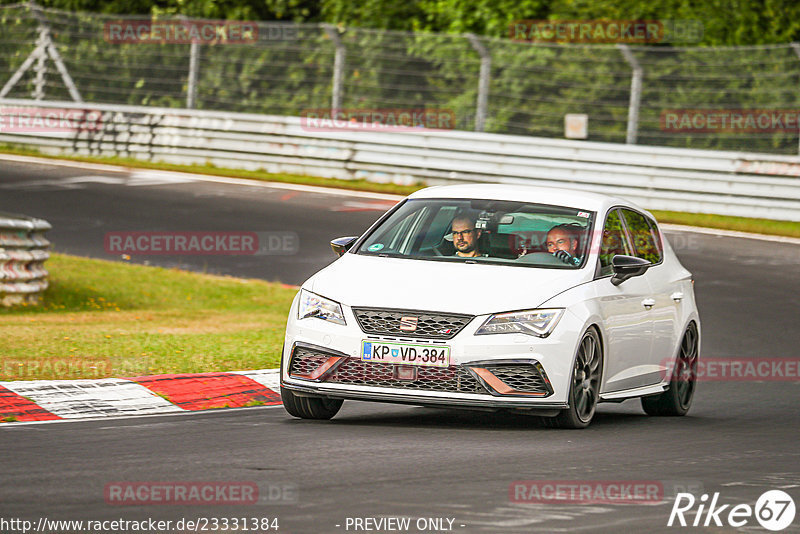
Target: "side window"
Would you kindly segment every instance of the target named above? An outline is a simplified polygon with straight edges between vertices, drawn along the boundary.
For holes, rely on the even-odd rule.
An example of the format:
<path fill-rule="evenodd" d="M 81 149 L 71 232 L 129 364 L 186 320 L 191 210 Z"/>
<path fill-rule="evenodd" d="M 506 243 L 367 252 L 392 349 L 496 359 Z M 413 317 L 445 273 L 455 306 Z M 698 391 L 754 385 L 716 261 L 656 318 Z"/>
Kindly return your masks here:
<path fill-rule="evenodd" d="M 634 255 L 638 257 L 654 263 L 660 262 L 662 258 L 662 254 L 658 237 L 657 230 L 652 222 L 647 219 L 644 215 L 627 209 L 622 209 L 629 235 L 633 241 Z"/>
<path fill-rule="evenodd" d="M 610 212 L 603 228 L 602 243 L 599 257 L 601 269 L 600 275 L 605 276 L 612 273 L 612 268 L 611 263 L 613 256 L 618 254 L 625 255 L 630 255 L 630 247 L 625 236 L 620 218 L 619 211 L 615 209 Z"/>
<path fill-rule="evenodd" d="M 421 244 L 422 249 L 430 248 L 439 244 L 444 236 L 450 232 L 450 224 L 458 209 L 457 207 L 452 206 L 448 206 L 440 209 L 433 219 Z"/>
<path fill-rule="evenodd" d="M 427 211 L 427 207 L 413 211 L 409 213 L 399 222 L 378 235 L 373 236 L 369 241 L 367 245 L 381 245 L 380 251 L 393 253 L 402 252 L 407 247 L 411 232 L 419 223 L 420 217 Z"/>

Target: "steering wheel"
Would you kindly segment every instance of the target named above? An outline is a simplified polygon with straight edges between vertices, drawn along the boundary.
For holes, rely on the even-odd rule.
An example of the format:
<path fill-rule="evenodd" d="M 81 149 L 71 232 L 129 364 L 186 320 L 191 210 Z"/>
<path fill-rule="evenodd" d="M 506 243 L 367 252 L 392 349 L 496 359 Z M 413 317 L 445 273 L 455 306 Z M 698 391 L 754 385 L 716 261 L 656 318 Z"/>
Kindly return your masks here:
<path fill-rule="evenodd" d="M 573 265 L 574 266 L 580 264 L 580 259 L 572 255 L 568 252 L 564 250 L 558 250 L 552 254 L 565 263 L 569 265 Z"/>

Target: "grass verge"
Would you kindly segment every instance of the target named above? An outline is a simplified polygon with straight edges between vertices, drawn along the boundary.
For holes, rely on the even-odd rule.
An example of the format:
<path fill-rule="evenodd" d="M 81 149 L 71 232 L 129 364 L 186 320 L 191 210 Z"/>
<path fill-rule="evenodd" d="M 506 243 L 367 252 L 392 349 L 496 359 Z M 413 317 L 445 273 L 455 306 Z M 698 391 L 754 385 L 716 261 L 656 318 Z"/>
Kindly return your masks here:
<path fill-rule="evenodd" d="M 288 310 L 296 290 L 277 283 L 216 276 L 63 255 L 53 254 L 47 265 L 51 273 L 51 285 L 44 295 L 43 305 L 0 310 L 0 380 L 64 379 L 122 377 L 168 373 L 187 373 L 271 368 L 278 367 Z"/>
<path fill-rule="evenodd" d="M 383 184 L 362 180 L 342 180 L 300 175 L 276 174 L 266 172 L 219 168 L 212 165 L 181 165 L 149 162 L 130 158 L 108 157 L 88 157 L 64 155 L 55 156 L 42 153 L 34 147 L 23 147 L 0 144 L 0 153 L 5 153 L 93 163 L 102 163 L 127 167 L 165 170 L 267 181 L 302 184 L 346 189 L 403 195 L 407 195 L 426 186 L 422 184 L 411 185 Z M 780 236 L 800 237 L 800 222 L 785 221 L 718 215 L 654 210 L 653 213 L 660 222 Z"/>

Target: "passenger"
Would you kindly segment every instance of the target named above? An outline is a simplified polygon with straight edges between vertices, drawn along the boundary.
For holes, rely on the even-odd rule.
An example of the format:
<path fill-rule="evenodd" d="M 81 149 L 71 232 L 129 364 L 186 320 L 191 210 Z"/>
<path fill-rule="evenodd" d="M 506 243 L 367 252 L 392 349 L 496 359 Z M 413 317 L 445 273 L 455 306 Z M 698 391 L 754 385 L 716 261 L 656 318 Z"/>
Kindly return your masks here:
<path fill-rule="evenodd" d="M 545 243 L 548 252 L 554 255 L 566 263 L 576 265 L 580 263 L 580 258 L 578 257 L 579 239 L 581 227 L 573 224 L 562 224 L 551 228 L 547 235 Z"/>
<path fill-rule="evenodd" d="M 478 251 L 478 242 L 481 235 L 481 230 L 475 228 L 476 220 L 466 215 L 458 215 L 453 220 L 451 224 L 451 228 L 453 243 L 456 250 L 455 256 L 462 257 L 477 257 L 482 255 Z"/>

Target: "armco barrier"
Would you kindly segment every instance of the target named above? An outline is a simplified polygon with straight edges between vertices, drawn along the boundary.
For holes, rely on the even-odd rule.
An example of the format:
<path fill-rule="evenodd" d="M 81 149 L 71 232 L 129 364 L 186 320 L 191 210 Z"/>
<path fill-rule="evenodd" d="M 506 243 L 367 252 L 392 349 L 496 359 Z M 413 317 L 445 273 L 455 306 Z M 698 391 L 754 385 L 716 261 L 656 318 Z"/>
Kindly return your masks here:
<path fill-rule="evenodd" d="M 40 219 L 0 212 L 0 305 L 7 306 L 39 302 L 41 292 L 48 287 L 47 273 L 43 264 L 49 257 L 48 249 L 50 244 L 43 234 L 52 227 L 48 222 Z"/>
<path fill-rule="evenodd" d="M 597 191 L 625 196 L 648 208 L 800 221 L 800 157 L 751 153 L 681 149 L 455 131 L 420 130 L 416 131 L 315 130 L 302 124 L 301 118 L 211 111 L 0 99 L 0 143 L 16 143 L 36 146 L 44 152 L 127 157 L 181 164 L 200 164 L 347 179 L 361 178 L 381 182 L 411 183 L 420 180 L 433 184 L 454 181 L 525 183 Z M 18 113 L 23 106 L 51 109 L 85 110 L 92 123 L 74 128 L 10 128 L 9 113 Z"/>

